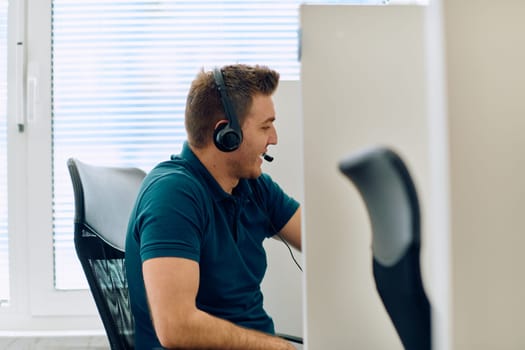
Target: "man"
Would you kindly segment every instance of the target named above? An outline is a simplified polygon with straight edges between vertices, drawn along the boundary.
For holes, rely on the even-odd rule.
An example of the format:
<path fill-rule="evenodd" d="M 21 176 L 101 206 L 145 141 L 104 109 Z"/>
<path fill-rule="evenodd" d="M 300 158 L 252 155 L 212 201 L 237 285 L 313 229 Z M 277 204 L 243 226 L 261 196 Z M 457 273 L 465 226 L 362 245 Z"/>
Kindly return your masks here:
<path fill-rule="evenodd" d="M 145 178 L 130 219 L 126 247 L 126 267 L 133 313 L 136 325 L 135 340 L 137 349 L 167 348 L 182 349 L 294 349 L 293 345 L 275 335 L 273 322 L 263 309 L 263 298 L 260 287 L 266 268 L 266 256 L 262 244 L 264 239 L 277 235 L 299 250 L 301 246 L 301 211 L 298 203 L 283 192 L 261 168 L 268 146 L 276 144 L 275 113 L 272 96 L 278 84 L 279 76 L 277 72 L 261 66 L 232 65 L 210 72 L 201 71 L 191 85 L 186 104 L 185 123 L 188 138 L 180 155 L 158 165 Z"/>

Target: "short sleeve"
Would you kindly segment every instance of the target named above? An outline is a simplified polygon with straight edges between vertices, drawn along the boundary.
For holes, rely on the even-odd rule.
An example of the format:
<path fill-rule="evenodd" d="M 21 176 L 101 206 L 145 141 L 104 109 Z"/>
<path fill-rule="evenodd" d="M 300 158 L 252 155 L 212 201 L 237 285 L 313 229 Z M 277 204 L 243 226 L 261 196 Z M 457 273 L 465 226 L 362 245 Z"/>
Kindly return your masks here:
<path fill-rule="evenodd" d="M 282 188 L 272 179 L 270 175 L 263 173 L 255 182 L 255 188 L 251 188 L 256 192 L 255 194 L 258 198 L 276 230 L 279 232 L 288 222 L 300 206 L 299 202 L 284 192 Z"/>
<path fill-rule="evenodd" d="M 138 203 L 136 218 L 136 228 L 139 233 L 140 253 L 142 261 L 156 257 L 181 257 L 191 259 L 200 262 L 200 248 L 208 218 L 205 204 L 207 201 L 201 190 L 201 186 L 187 174 L 174 173 L 154 178 L 144 190 Z"/>

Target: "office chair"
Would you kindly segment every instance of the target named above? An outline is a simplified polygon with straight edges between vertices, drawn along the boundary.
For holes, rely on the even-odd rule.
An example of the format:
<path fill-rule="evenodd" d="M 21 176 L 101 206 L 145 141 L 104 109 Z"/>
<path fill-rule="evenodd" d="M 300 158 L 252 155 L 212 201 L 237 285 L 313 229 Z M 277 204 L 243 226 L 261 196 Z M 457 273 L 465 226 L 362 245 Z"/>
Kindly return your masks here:
<path fill-rule="evenodd" d="M 125 240 L 129 217 L 141 183 L 146 174 L 141 169 L 95 166 L 84 163 L 71 157 L 67 163 L 73 186 L 75 205 L 74 236 L 75 248 L 88 282 L 110 343 L 112 350 L 121 350 L 134 349 L 134 321 L 130 304 L 124 260 Z M 289 341 L 303 344 L 303 338 L 283 333 L 276 334 Z"/>
<path fill-rule="evenodd" d="M 74 236 L 75 248 L 85 274 L 110 343 L 111 349 L 116 350 L 134 349 L 134 321 L 131 311 L 124 261 L 124 253 L 125 239 L 129 217 L 145 172 L 136 168 L 128 168 L 106 167 L 89 165 L 71 157 L 67 163 L 73 186 L 75 205 Z"/>
<path fill-rule="evenodd" d="M 362 197 L 367 208 L 372 230 L 373 273 L 377 290 L 405 349 L 410 350 L 425 350 L 431 348 L 431 307 L 423 286 L 420 268 L 420 211 L 417 193 L 409 171 L 400 156 L 390 149 L 382 147 L 375 147 L 354 154 L 339 163 L 339 169 L 356 187 Z"/>

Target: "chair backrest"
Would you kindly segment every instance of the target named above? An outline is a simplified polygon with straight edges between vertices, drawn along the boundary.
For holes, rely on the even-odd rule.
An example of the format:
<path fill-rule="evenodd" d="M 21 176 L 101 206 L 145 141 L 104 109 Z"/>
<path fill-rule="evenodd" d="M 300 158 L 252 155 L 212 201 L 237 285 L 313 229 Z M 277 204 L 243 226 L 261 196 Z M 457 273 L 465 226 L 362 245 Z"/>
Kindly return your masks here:
<path fill-rule="evenodd" d="M 390 149 L 383 147 L 375 147 L 358 152 L 341 161 L 339 165 L 340 170 L 354 184 L 364 200 L 370 219 L 372 230 L 373 272 L 377 290 L 403 344 L 406 350 L 416 349 L 421 350 L 431 349 L 431 307 L 423 286 L 420 267 L 420 247 L 421 237 L 420 210 L 417 192 L 409 171 L 400 156 Z"/>
<path fill-rule="evenodd" d="M 75 248 L 88 282 L 91 291 L 104 326 L 112 349 L 134 349 L 134 323 L 129 299 L 128 286 L 125 272 L 124 255 L 125 239 L 129 217 L 145 172 L 136 168 L 121 168 L 89 165 L 71 157 L 67 163 L 73 186 L 75 205 L 74 236 Z"/>

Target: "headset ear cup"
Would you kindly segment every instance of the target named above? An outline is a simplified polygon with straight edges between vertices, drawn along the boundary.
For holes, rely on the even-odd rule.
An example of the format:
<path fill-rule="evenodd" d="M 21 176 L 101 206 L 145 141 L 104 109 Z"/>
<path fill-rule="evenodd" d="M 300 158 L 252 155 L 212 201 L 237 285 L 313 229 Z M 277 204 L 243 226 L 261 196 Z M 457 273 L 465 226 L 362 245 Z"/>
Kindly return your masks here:
<path fill-rule="evenodd" d="M 219 68 L 215 68 L 213 74 L 215 81 L 222 103 L 227 121 L 222 121 L 216 126 L 213 137 L 214 139 L 214 143 L 218 149 L 224 152 L 230 152 L 239 148 L 243 138 L 242 131 L 234 109 L 231 102 L 228 97 L 223 77 L 222 72 Z"/>
<path fill-rule="evenodd" d="M 221 123 L 215 128 L 214 135 L 213 139 L 215 144 L 218 149 L 224 152 L 231 152 L 239 148 L 242 141 L 242 133 L 232 128 L 229 123 Z"/>

